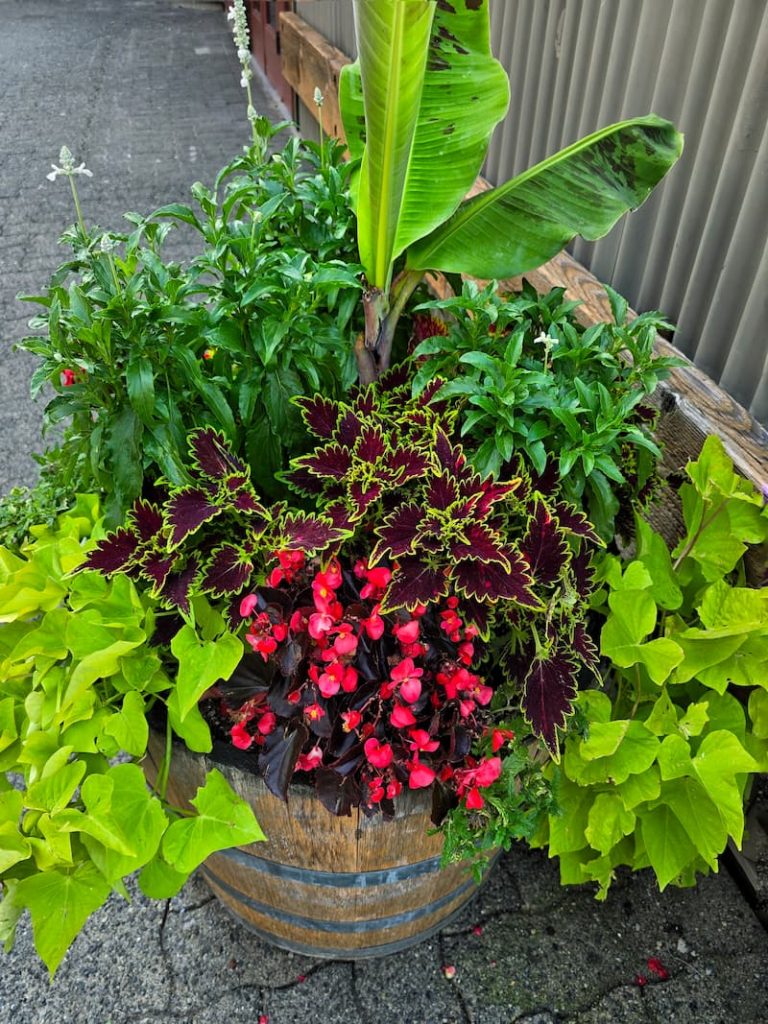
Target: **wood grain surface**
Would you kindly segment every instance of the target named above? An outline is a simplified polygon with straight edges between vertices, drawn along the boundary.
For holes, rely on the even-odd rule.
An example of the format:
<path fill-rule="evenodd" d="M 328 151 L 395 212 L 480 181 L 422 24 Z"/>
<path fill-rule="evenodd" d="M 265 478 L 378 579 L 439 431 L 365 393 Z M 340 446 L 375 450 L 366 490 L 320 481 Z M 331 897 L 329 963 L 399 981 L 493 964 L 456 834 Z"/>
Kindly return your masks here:
<path fill-rule="evenodd" d="M 292 785 L 287 803 L 270 793 L 259 776 L 188 751 L 182 744 L 174 744 L 167 796 L 175 805 L 186 808 L 210 768 L 216 767 L 253 809 L 268 841 L 214 854 L 203 865 L 203 875 L 215 894 L 233 915 L 261 936 L 287 948 L 330 958 L 354 958 L 378 955 L 421 941 L 440 927 L 476 893 L 477 887 L 465 867 L 457 865 L 439 870 L 442 837 L 430 834 L 430 793 L 405 791 L 397 802 L 395 819 L 389 823 L 379 816 L 368 818 L 356 808 L 350 817 L 334 817 L 321 805 L 310 786 Z M 161 736 L 153 730 L 144 769 L 151 780 L 156 777 L 165 744 Z"/>
<path fill-rule="evenodd" d="M 323 35 L 313 28 L 295 13 L 281 13 L 280 18 L 280 33 L 283 76 L 317 120 L 321 114 L 324 133 L 344 141 L 345 137 L 338 102 L 338 84 L 341 68 L 350 61 L 344 53 L 333 46 Z M 323 105 L 319 109 L 314 100 L 314 88 L 319 88 L 323 95 Z"/>

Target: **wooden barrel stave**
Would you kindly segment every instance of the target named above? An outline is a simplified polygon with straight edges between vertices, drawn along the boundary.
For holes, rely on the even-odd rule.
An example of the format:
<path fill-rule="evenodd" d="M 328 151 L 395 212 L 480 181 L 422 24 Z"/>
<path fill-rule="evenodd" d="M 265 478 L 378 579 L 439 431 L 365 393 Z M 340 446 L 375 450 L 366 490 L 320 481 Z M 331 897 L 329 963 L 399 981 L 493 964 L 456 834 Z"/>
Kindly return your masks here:
<path fill-rule="evenodd" d="M 239 794 L 251 804 L 268 841 L 214 853 L 204 863 L 201 874 L 224 907 L 255 934 L 284 948 L 318 957 L 352 959 L 385 955 L 424 940 L 455 917 L 479 888 L 466 868 L 456 864 L 440 870 L 441 835 L 430 835 L 430 794 L 406 791 L 396 803 L 395 821 L 386 822 L 379 816 L 368 818 L 357 809 L 348 817 L 335 817 L 324 809 L 309 786 L 292 786 L 287 804 L 270 793 L 260 778 L 174 745 L 168 788 L 169 800 L 186 807 L 211 767 L 218 767 Z M 160 736 L 152 734 L 146 774 L 155 775 L 164 749 Z"/>

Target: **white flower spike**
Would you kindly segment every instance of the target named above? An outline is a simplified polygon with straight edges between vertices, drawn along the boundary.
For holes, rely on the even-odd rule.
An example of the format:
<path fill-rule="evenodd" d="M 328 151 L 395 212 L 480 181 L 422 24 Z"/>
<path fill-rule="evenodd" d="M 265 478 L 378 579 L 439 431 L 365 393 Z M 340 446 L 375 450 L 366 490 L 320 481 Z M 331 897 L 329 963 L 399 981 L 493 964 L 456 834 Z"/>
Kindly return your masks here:
<path fill-rule="evenodd" d="M 59 157 L 61 165 L 51 164 L 52 170 L 46 176 L 48 180 L 53 181 L 60 176 L 72 177 L 74 175 L 81 174 L 89 177 L 93 176 L 91 171 L 87 169 L 84 162 L 75 167 L 74 159 L 70 150 L 66 146 L 62 146 Z"/>

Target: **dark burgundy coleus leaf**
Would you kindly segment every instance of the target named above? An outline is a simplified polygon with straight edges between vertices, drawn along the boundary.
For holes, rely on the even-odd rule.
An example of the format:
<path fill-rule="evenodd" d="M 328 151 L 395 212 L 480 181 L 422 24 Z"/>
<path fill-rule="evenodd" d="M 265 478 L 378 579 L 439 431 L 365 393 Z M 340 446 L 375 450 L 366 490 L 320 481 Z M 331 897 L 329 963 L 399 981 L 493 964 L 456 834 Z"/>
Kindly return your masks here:
<path fill-rule="evenodd" d="M 244 487 L 235 494 L 232 500 L 232 506 L 239 511 L 250 515 L 262 517 L 265 526 L 268 513 L 265 507 L 259 501 L 254 491 L 249 487 Z"/>
<path fill-rule="evenodd" d="M 426 501 L 430 508 L 441 511 L 445 511 L 459 501 L 460 494 L 457 480 L 449 472 L 445 472 L 433 477 L 430 481 L 425 494 Z"/>
<path fill-rule="evenodd" d="M 531 473 L 530 482 L 530 491 L 537 491 L 545 495 L 551 495 L 555 493 L 559 486 L 559 479 L 557 471 L 557 461 L 549 458 L 542 474 Z"/>
<path fill-rule="evenodd" d="M 584 513 L 573 506 L 563 502 L 557 502 L 554 506 L 554 512 L 561 527 L 576 535 L 583 537 L 597 544 L 602 543 L 598 535 Z"/>
<path fill-rule="evenodd" d="M 509 570 L 497 562 L 482 563 L 473 559 L 462 560 L 452 567 L 450 575 L 458 591 L 480 601 L 494 602 L 500 599 L 511 600 L 528 607 L 539 608 L 542 604 L 531 590 L 532 582 L 526 563 L 515 550 L 507 548 L 503 551 L 509 565 Z"/>
<path fill-rule="evenodd" d="M 361 462 L 374 465 L 378 463 L 387 450 L 381 428 L 377 426 L 365 426 L 361 432 L 354 449 L 354 457 Z"/>
<path fill-rule="evenodd" d="M 569 551 L 564 536 L 559 531 L 557 521 L 552 518 L 545 504 L 541 501 L 537 501 L 525 536 L 520 544 L 520 550 L 526 559 L 532 574 L 537 582 L 546 586 L 557 580 L 567 562 Z"/>
<path fill-rule="evenodd" d="M 303 421 L 312 435 L 321 439 L 331 439 L 337 427 L 340 415 L 340 404 L 319 394 L 311 398 L 300 397 L 293 400 L 300 410 Z"/>
<path fill-rule="evenodd" d="M 364 423 L 362 418 L 354 412 L 347 410 L 341 417 L 337 429 L 336 436 L 339 442 L 348 449 L 352 449 L 356 443 L 362 432 Z"/>
<path fill-rule="evenodd" d="M 421 604 L 427 604 L 448 594 L 448 580 L 442 568 L 435 568 L 426 564 L 418 557 L 406 556 L 399 561 L 382 603 L 382 611 L 393 611 L 401 607 L 411 611 Z"/>
<path fill-rule="evenodd" d="M 565 728 L 566 718 L 571 712 L 577 689 L 576 670 L 573 664 L 554 648 L 546 657 L 534 659 L 524 684 L 522 706 L 526 719 L 551 752 L 556 756 L 558 752 L 557 731 Z"/>
<path fill-rule="evenodd" d="M 372 504 L 376 502 L 381 496 L 383 489 L 381 484 L 377 482 L 371 482 L 366 485 L 358 481 L 353 481 L 349 488 L 349 496 L 350 502 L 349 513 L 353 521 L 361 518 Z"/>
<path fill-rule="evenodd" d="M 157 536 L 163 530 L 164 522 L 162 512 L 159 506 L 143 499 L 138 499 L 130 511 L 128 518 L 129 524 L 134 527 L 143 543 L 147 543 Z"/>
<path fill-rule="evenodd" d="M 129 566 L 133 564 L 136 556 L 140 549 L 140 539 L 137 532 L 123 528 L 119 528 L 114 532 L 98 543 L 96 548 L 89 553 L 82 568 L 96 570 L 106 574 L 110 574 L 125 570 Z"/>
<path fill-rule="evenodd" d="M 412 372 L 411 368 L 407 362 L 402 362 L 386 370 L 377 380 L 377 388 L 384 394 L 405 389 L 410 383 Z"/>
<path fill-rule="evenodd" d="M 303 466 L 298 466 L 282 474 L 282 478 L 294 491 L 307 496 L 313 496 L 322 494 L 325 490 L 325 482 L 321 479 L 309 471 L 309 469 Z"/>
<path fill-rule="evenodd" d="M 151 550 L 141 559 L 141 575 L 152 583 L 155 591 L 160 591 L 172 569 L 176 556 L 175 554 L 162 551 Z"/>
<path fill-rule="evenodd" d="M 451 474 L 460 478 L 466 475 L 463 471 L 466 465 L 466 459 L 461 448 L 453 445 L 447 434 L 442 428 L 438 427 L 436 431 L 435 444 L 435 452 L 440 466 Z"/>
<path fill-rule="evenodd" d="M 474 507 L 477 514 L 483 516 L 497 503 L 503 500 L 516 491 L 520 485 L 520 480 L 516 479 L 498 483 L 489 479 L 482 482 L 479 494 L 476 499 Z"/>
<path fill-rule="evenodd" d="M 287 791 L 299 756 L 309 734 L 305 725 L 299 723 L 289 733 L 279 728 L 267 737 L 259 755 L 258 766 L 268 789 L 282 800 L 287 800 Z"/>
<path fill-rule="evenodd" d="M 384 464 L 390 475 L 393 484 L 398 485 L 423 476 L 429 468 L 429 460 L 425 455 L 411 448 L 399 447 L 385 457 Z"/>
<path fill-rule="evenodd" d="M 220 513 L 221 509 L 207 489 L 199 487 L 188 487 L 174 493 L 166 505 L 166 519 L 171 528 L 170 545 L 174 547 L 181 543 L 184 539 Z"/>
<path fill-rule="evenodd" d="M 584 549 L 572 557 L 570 565 L 571 573 L 576 591 L 582 599 L 588 598 L 592 591 L 594 586 L 594 579 L 595 571 L 592 562 L 592 553 Z"/>
<path fill-rule="evenodd" d="M 582 622 L 577 622 L 575 626 L 572 641 L 573 648 L 580 656 L 584 662 L 590 669 L 595 670 L 599 660 L 598 648 Z"/>
<path fill-rule="evenodd" d="M 211 428 L 201 428 L 192 432 L 190 436 L 190 450 L 194 464 L 199 470 L 201 474 L 216 482 L 221 481 L 233 474 L 239 474 L 247 476 L 248 470 L 244 463 L 232 454 L 223 435 Z"/>
<path fill-rule="evenodd" d="M 342 501 L 336 501 L 324 506 L 323 512 L 324 518 L 329 519 L 336 528 L 347 535 L 353 528 L 352 520 L 349 509 Z"/>
<path fill-rule="evenodd" d="M 245 587 L 250 579 L 254 566 L 242 549 L 230 544 L 224 544 L 215 550 L 203 573 L 202 583 L 203 589 L 217 597 L 238 593 Z"/>
<path fill-rule="evenodd" d="M 461 603 L 461 613 L 466 623 L 475 625 L 482 639 L 488 639 L 490 624 L 493 613 L 493 608 L 487 603 L 478 601 L 476 598 L 464 597 Z"/>
<path fill-rule="evenodd" d="M 247 474 L 232 474 L 225 479 L 223 483 L 226 490 L 233 493 L 244 487 L 249 482 L 249 478 Z"/>
<path fill-rule="evenodd" d="M 287 514 L 283 519 L 280 527 L 281 541 L 281 546 L 289 550 L 302 550 L 309 553 L 322 551 L 333 545 L 338 544 L 348 535 L 346 531 L 337 527 L 329 518 L 310 513 L 297 512 Z"/>
<path fill-rule="evenodd" d="M 181 571 L 169 574 L 159 592 L 160 599 L 168 606 L 180 610 L 183 614 L 188 614 L 190 609 L 190 596 L 192 585 L 199 571 L 199 563 L 196 558 L 192 558 L 186 567 Z"/>
<path fill-rule="evenodd" d="M 447 382 L 444 378 L 438 377 L 433 377 L 426 385 L 416 400 L 420 406 L 427 406 L 432 404 L 435 397 Z M 433 409 L 438 410 L 444 406 L 445 402 L 437 402 L 432 405 Z"/>
<path fill-rule="evenodd" d="M 470 523 L 463 530 L 466 542 L 453 542 L 450 548 L 452 557 L 457 561 L 468 558 L 485 563 L 490 562 L 497 562 L 506 568 L 509 564 L 501 537 L 487 526 L 479 523 Z"/>
<path fill-rule="evenodd" d="M 420 506 L 414 503 L 401 505 L 385 518 L 383 524 L 375 531 L 379 539 L 371 553 L 370 563 L 374 565 L 378 564 L 388 552 L 392 558 L 398 558 L 412 550 L 418 534 L 419 529 L 424 517 L 424 511 Z"/>
<path fill-rule="evenodd" d="M 348 449 L 336 443 L 331 443 L 314 451 L 314 452 L 295 461 L 294 465 L 298 468 L 303 468 L 318 478 L 340 480 L 344 478 L 348 472 L 352 463 L 352 455 Z"/>
<path fill-rule="evenodd" d="M 360 417 L 364 419 L 372 414 L 376 411 L 379 398 L 377 388 L 373 385 L 369 385 L 363 388 L 360 388 L 354 396 L 353 405 L 354 412 Z"/>

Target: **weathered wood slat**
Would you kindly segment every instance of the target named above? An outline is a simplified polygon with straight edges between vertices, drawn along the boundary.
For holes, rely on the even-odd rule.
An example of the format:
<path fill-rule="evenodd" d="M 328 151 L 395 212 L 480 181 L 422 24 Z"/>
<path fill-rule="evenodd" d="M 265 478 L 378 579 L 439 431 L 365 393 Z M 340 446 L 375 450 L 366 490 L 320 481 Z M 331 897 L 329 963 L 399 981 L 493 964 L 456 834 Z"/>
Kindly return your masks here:
<path fill-rule="evenodd" d="M 331 45 L 325 37 L 294 13 L 281 13 L 280 18 L 280 30 L 283 76 L 316 118 L 321 115 L 324 133 L 344 141 L 344 134 L 338 102 L 338 82 L 341 69 L 350 59 L 341 51 Z M 314 101 L 314 89 L 318 87 L 323 95 L 323 104 L 319 111 Z"/>
<path fill-rule="evenodd" d="M 332 958 L 360 958 L 398 951 L 426 938 L 456 914 L 477 891 L 477 885 L 462 865 L 440 870 L 441 837 L 429 834 L 431 797 L 428 793 L 406 791 L 397 802 L 395 820 L 386 823 L 380 816 L 368 818 L 356 809 L 350 817 L 334 817 L 324 808 L 308 786 L 292 786 L 287 804 L 272 795 L 258 776 L 188 751 L 175 743 L 168 783 L 168 798 L 178 806 L 187 807 L 210 767 L 219 768 L 239 795 L 251 804 L 268 841 L 216 853 L 207 859 L 201 871 L 214 892 L 231 913 L 260 936 L 291 950 Z M 159 733 L 152 733 L 145 769 L 150 778 L 156 776 L 164 745 Z"/>

